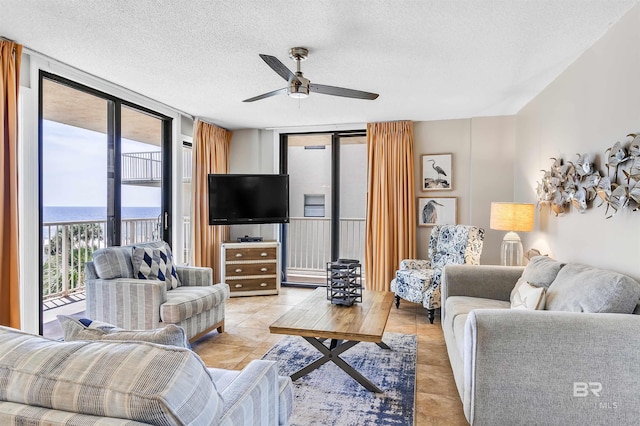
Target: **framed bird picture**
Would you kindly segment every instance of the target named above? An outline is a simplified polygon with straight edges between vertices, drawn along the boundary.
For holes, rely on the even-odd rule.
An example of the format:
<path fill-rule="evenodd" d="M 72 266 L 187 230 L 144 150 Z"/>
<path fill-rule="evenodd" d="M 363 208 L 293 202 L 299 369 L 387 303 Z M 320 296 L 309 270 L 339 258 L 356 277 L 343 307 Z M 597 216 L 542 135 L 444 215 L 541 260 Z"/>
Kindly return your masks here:
<path fill-rule="evenodd" d="M 421 164 L 422 176 L 422 191 L 433 191 L 452 190 L 452 154 L 426 154 L 421 156 L 422 160 Z"/>
<path fill-rule="evenodd" d="M 450 224 L 456 224 L 456 197 L 417 197 L 418 215 L 418 226 L 428 226 Z"/>

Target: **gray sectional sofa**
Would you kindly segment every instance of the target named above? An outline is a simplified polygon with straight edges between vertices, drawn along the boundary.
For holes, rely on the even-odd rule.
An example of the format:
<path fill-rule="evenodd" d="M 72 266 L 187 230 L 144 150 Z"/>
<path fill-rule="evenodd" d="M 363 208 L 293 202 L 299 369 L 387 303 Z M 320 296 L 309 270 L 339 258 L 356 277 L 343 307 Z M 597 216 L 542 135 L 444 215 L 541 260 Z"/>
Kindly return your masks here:
<path fill-rule="evenodd" d="M 541 256 L 533 258 L 527 267 L 479 266 L 454 265 L 445 267 L 442 282 L 442 325 L 451 366 L 467 420 L 473 425 L 509 425 L 526 424 L 555 425 L 636 425 L 640 419 L 640 284 L 627 276 L 578 264 L 565 264 Z M 534 287 L 546 287 L 546 302 L 543 310 L 511 309 L 512 290 L 524 280 Z"/>

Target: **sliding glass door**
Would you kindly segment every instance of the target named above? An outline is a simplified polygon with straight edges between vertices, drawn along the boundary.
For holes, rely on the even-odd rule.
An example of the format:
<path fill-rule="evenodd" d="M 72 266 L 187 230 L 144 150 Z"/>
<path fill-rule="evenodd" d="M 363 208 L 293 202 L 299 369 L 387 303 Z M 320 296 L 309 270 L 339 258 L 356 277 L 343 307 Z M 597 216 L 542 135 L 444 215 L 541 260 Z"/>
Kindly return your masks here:
<path fill-rule="evenodd" d="M 355 259 L 364 262 L 364 239 L 366 203 L 366 178 L 367 168 L 366 139 L 364 131 L 281 135 L 281 172 L 290 175 L 290 223 L 283 226 L 283 268 L 286 284 L 313 285 L 326 284 L 326 263 L 339 258 Z"/>
<path fill-rule="evenodd" d="M 163 240 L 164 225 L 168 225 L 168 221 L 162 219 L 162 184 L 163 180 L 162 133 L 162 120 L 130 107 L 123 106 L 121 118 L 122 125 L 121 152 L 121 176 L 120 187 L 121 209 L 121 245 L 127 245 L 142 241 Z"/>
<path fill-rule="evenodd" d="M 171 122 L 169 118 L 57 76 L 42 72 L 40 80 L 40 215 L 41 229 L 40 246 L 41 333 L 49 337 L 60 337 L 55 315 L 84 312 L 84 264 L 92 258 L 93 251 L 106 246 L 130 244 L 163 239 L 171 242 L 170 214 L 171 198 L 170 187 L 170 130 Z"/>

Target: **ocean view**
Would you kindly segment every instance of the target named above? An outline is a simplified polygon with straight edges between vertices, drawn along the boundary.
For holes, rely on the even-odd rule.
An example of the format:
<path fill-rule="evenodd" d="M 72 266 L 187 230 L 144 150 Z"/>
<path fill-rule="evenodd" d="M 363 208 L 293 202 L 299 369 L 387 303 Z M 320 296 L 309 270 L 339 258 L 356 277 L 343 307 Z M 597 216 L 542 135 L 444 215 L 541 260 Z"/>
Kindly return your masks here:
<path fill-rule="evenodd" d="M 45 206 L 43 209 L 43 223 L 62 222 L 69 222 L 95 220 L 95 221 L 106 220 L 106 207 L 58 206 Z M 122 207 L 122 219 L 157 218 L 160 214 L 160 207 Z"/>

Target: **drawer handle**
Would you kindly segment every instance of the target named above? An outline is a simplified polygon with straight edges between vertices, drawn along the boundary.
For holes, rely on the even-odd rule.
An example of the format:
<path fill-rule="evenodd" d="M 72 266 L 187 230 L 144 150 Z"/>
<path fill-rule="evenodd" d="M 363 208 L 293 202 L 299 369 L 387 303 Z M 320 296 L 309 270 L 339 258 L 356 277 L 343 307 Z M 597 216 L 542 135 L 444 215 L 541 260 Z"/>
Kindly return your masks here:
<path fill-rule="evenodd" d="M 267 285 L 268 284 L 264 282 L 259 285 L 262 287 L 266 287 Z"/>
<path fill-rule="evenodd" d="M 259 270 L 262 272 L 267 272 L 268 270 L 268 268 L 264 267 Z"/>
<path fill-rule="evenodd" d="M 236 252 L 235 257 L 239 258 L 243 256 L 242 253 L 237 253 Z"/>
<path fill-rule="evenodd" d="M 235 270 L 236 273 L 241 273 L 242 271 L 242 269 L 240 268 L 238 268 L 236 269 Z"/>
<path fill-rule="evenodd" d="M 244 286 L 241 284 L 237 284 L 236 283 L 235 288 L 241 288 Z"/>
<path fill-rule="evenodd" d="M 262 257 L 267 257 L 268 255 L 268 253 L 264 252 L 263 252 L 259 255 Z"/>

